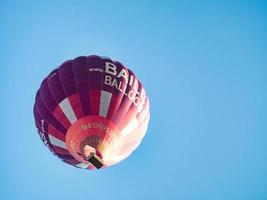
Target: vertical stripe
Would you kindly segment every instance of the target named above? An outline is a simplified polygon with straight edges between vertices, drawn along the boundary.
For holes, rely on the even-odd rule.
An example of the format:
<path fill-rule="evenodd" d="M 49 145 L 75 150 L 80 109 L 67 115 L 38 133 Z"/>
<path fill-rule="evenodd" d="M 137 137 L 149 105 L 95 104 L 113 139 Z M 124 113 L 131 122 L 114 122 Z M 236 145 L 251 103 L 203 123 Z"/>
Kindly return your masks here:
<path fill-rule="evenodd" d="M 59 105 L 62 110 L 68 119 L 71 123 L 72 125 L 76 120 L 77 122 L 77 118 L 73 110 L 68 98 L 66 98 L 62 101 L 61 101 Z"/>
<path fill-rule="evenodd" d="M 101 92 L 100 102 L 99 115 L 103 117 L 106 117 L 108 112 L 109 107 L 112 95 L 111 93 L 103 90 Z"/>
<path fill-rule="evenodd" d="M 66 149 L 67 149 L 65 142 L 64 142 L 49 134 L 49 139 L 51 143 L 52 144 L 59 147 Z"/>
<path fill-rule="evenodd" d="M 90 101 L 90 109 L 91 113 L 89 114 L 94 115 L 99 115 L 100 98 L 101 96 L 101 90 L 94 89 L 90 89 L 89 91 Z"/>
<path fill-rule="evenodd" d="M 121 132 L 122 136 L 125 136 L 131 132 L 138 126 L 138 122 L 135 116 L 123 129 Z"/>

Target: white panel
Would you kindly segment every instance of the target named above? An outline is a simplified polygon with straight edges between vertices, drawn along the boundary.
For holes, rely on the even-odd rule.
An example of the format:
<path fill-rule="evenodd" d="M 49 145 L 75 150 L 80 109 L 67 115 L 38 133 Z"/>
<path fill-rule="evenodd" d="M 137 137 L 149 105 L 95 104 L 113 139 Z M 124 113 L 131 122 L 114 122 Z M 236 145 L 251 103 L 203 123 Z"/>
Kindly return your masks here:
<path fill-rule="evenodd" d="M 82 168 L 86 169 L 90 164 L 81 163 L 76 165 L 74 165 L 80 168 Z"/>
<path fill-rule="evenodd" d="M 108 112 L 109 107 L 112 95 L 111 93 L 103 90 L 101 91 L 100 106 L 99 111 L 99 115 L 103 117 L 106 117 Z"/>
<path fill-rule="evenodd" d="M 123 129 L 121 132 L 122 136 L 125 136 L 135 129 L 138 125 L 138 122 L 135 116 Z"/>
<path fill-rule="evenodd" d="M 59 105 L 62 110 L 63 111 L 67 118 L 71 123 L 72 125 L 76 120 L 77 122 L 77 118 L 73 110 L 68 98 L 66 98 L 62 101 L 61 101 Z"/>
<path fill-rule="evenodd" d="M 67 149 L 65 142 L 64 142 L 49 134 L 48 137 L 49 135 L 49 139 L 51 143 L 52 144 L 59 147 L 66 149 Z"/>

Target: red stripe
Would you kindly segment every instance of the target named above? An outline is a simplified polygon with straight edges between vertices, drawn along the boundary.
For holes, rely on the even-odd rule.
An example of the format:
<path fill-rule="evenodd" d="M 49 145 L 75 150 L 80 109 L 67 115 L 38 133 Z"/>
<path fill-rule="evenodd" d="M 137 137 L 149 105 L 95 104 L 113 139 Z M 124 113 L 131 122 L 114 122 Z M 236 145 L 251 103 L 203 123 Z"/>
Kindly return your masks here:
<path fill-rule="evenodd" d="M 65 142 L 65 135 L 61 132 L 55 128 L 50 124 L 48 124 L 48 133 L 53 136 L 60 140 L 63 140 L 61 141 Z"/>
<path fill-rule="evenodd" d="M 82 111 L 81 103 L 80 99 L 79 94 L 74 94 L 68 97 L 68 98 L 72 107 L 73 110 L 77 118 L 78 119 L 84 116 L 83 109 Z"/>
<path fill-rule="evenodd" d="M 117 124 L 121 121 L 119 120 L 122 120 L 124 116 L 128 111 L 132 103 L 132 101 L 127 97 L 123 98 L 123 99 L 121 103 L 114 119 L 114 123 Z"/>
<path fill-rule="evenodd" d="M 71 155 L 68 150 L 54 145 L 52 145 L 53 149 L 56 154 L 60 154 Z"/>
<path fill-rule="evenodd" d="M 122 98 L 122 96 L 117 96 L 113 94 L 111 99 L 107 115 L 107 119 L 110 119 L 111 120 L 115 118 L 116 114 L 121 102 Z"/>
<path fill-rule="evenodd" d="M 91 111 L 91 115 L 97 115 L 99 114 L 100 100 L 101 94 L 101 90 L 89 90 L 90 102 Z"/>
<path fill-rule="evenodd" d="M 53 114 L 58 121 L 67 129 L 71 126 L 71 124 L 67 118 L 64 113 L 61 109 L 60 106 L 58 106 L 54 109 Z"/>

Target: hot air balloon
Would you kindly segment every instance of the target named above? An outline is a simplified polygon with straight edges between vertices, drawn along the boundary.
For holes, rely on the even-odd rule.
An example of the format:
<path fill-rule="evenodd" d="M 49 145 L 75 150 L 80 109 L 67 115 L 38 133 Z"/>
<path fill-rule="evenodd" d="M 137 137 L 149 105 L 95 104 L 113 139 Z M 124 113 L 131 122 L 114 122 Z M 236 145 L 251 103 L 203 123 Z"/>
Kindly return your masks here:
<path fill-rule="evenodd" d="M 37 130 L 42 141 L 51 151 L 63 161 L 78 168 L 91 169 L 97 169 L 107 167 L 116 164 L 129 156 L 140 144 L 146 132 L 150 116 L 149 107 L 149 101 L 142 83 L 138 80 L 133 72 L 118 61 L 114 61 L 109 58 L 92 55 L 78 57 L 72 60 L 66 61 L 53 71 L 43 80 L 39 89 L 37 92 L 33 111 Z"/>

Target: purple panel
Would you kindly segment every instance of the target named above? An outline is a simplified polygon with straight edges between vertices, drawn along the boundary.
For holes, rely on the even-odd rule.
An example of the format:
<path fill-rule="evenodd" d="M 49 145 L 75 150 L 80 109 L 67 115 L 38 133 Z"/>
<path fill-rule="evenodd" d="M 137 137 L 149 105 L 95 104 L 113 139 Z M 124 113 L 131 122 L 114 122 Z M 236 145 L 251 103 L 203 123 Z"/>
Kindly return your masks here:
<path fill-rule="evenodd" d="M 75 159 L 72 155 L 68 154 L 69 155 L 63 154 L 58 154 L 57 152 L 57 156 L 65 160 Z"/>
<path fill-rule="evenodd" d="M 88 80 L 88 74 L 89 72 L 87 66 L 87 57 L 83 56 L 84 57 L 79 57 L 74 59 L 72 65 L 73 72 L 75 83 L 75 84 L 77 91 L 79 94 L 82 108 L 85 115 L 89 115 L 90 113 L 89 87 Z"/>
<path fill-rule="evenodd" d="M 51 113 L 53 113 L 53 112 L 57 105 L 58 105 L 53 96 L 50 90 L 47 82 L 47 78 L 45 79 L 44 79 L 39 90 L 40 92 L 41 97 L 46 106 Z"/>
<path fill-rule="evenodd" d="M 66 159 L 66 160 L 63 159 L 62 161 L 68 164 L 73 165 L 73 166 L 78 168 L 78 167 L 74 165 L 76 165 L 80 163 L 80 162 L 75 159 L 68 159 L 70 160 Z"/>
<path fill-rule="evenodd" d="M 58 71 L 58 68 L 57 68 L 53 70 L 52 70 L 46 78 L 50 77 L 51 76 Z"/>
<path fill-rule="evenodd" d="M 63 89 L 67 97 L 71 95 L 76 93 L 76 89 L 74 79 L 72 67 L 72 61 L 67 61 L 69 62 L 65 62 L 60 66 L 59 70 L 59 74 L 60 80 L 62 84 Z"/>
<path fill-rule="evenodd" d="M 34 106 L 33 113 L 34 111 L 35 124 L 39 132 L 42 132 L 47 133 L 48 128 L 48 124 L 46 123 L 45 122 L 42 118 L 38 112 L 36 108 L 36 103 Z M 46 135 L 46 139 L 47 137 L 49 135 Z M 42 122 L 41 120 L 43 120 L 43 124 Z"/>
<path fill-rule="evenodd" d="M 104 69 L 104 62 L 100 57 L 96 56 L 88 56 L 87 59 L 87 68 L 89 72 L 88 75 L 88 83 L 89 89 L 96 90 L 101 90 L 101 86 L 103 83 L 103 76 L 102 76 Z"/>
<path fill-rule="evenodd" d="M 61 132 L 64 133 L 66 133 L 66 129 L 62 126 L 60 122 L 58 122 L 56 118 L 53 116 L 45 105 L 41 98 L 39 90 L 38 91 L 36 97 L 36 105 L 35 103 L 38 112 L 42 118 L 50 124 Z"/>
<path fill-rule="evenodd" d="M 42 118 L 37 110 L 36 105 L 35 103 L 34 107 L 34 111 L 35 123 L 38 130 L 38 135 L 39 133 L 40 138 L 44 144 L 50 146 L 48 147 L 52 149 L 52 146 L 48 138 L 48 123 L 43 119 Z"/>
<path fill-rule="evenodd" d="M 66 98 L 66 96 L 63 89 L 62 85 L 60 81 L 58 69 L 56 71 L 47 78 L 47 82 L 49 87 L 49 89 L 51 92 L 55 100 L 58 104 L 64 99 Z"/>

